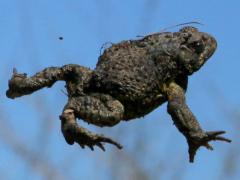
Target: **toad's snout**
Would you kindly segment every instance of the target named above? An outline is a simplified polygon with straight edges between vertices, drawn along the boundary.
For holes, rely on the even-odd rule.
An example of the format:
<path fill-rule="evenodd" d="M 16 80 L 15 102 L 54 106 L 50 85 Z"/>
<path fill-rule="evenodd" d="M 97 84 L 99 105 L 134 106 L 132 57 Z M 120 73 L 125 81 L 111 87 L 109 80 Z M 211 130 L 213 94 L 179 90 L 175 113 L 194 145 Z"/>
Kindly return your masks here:
<path fill-rule="evenodd" d="M 202 38 L 203 36 L 204 45 L 204 49 L 200 56 L 201 57 L 203 61 L 205 61 L 211 57 L 215 51 L 217 47 L 217 43 L 216 39 L 212 36 L 206 33 L 203 33 Z"/>

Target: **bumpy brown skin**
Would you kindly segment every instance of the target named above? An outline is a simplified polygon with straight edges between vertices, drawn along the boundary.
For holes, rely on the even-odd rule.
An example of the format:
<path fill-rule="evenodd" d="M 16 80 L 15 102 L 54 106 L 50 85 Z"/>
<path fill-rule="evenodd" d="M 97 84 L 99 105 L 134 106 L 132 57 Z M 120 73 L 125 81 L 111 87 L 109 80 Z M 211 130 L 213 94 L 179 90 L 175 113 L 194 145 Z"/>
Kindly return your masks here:
<path fill-rule="evenodd" d="M 122 120 L 129 120 L 144 116 L 165 102 L 168 101 L 168 112 L 171 116 L 174 123 L 180 132 L 186 137 L 189 147 L 189 156 L 190 162 L 193 162 L 195 153 L 200 146 L 204 146 L 212 150 L 213 148 L 207 143 L 212 140 L 217 140 L 231 142 L 230 140 L 218 135 L 225 133 L 224 131 L 205 132 L 201 128 L 195 117 L 187 105 L 185 99 L 185 94 L 187 87 L 188 76 L 202 67 L 214 52 L 217 46 L 216 41 L 213 37 L 206 33 L 200 32 L 195 27 L 184 27 L 178 32 L 166 32 L 149 35 L 140 40 L 124 41 L 113 45 L 104 51 L 103 55 L 100 56 L 95 70 L 91 70 L 81 66 L 72 64 L 61 67 L 53 67 L 47 68 L 33 76 L 28 78 L 25 74 L 18 74 L 15 70 L 9 84 L 9 89 L 6 94 L 10 98 L 18 97 L 29 94 L 44 87 L 51 87 L 57 80 L 65 80 L 68 93 L 69 99 L 60 117 L 62 124 L 62 131 L 66 141 L 70 144 L 77 142 L 83 149 L 86 145 L 93 150 L 94 144 L 104 150 L 103 142 L 110 143 L 122 149 L 122 146 L 113 140 L 102 135 L 94 134 L 79 126 L 76 121 L 76 118 L 80 118 L 89 123 L 99 126 L 114 126 Z"/>

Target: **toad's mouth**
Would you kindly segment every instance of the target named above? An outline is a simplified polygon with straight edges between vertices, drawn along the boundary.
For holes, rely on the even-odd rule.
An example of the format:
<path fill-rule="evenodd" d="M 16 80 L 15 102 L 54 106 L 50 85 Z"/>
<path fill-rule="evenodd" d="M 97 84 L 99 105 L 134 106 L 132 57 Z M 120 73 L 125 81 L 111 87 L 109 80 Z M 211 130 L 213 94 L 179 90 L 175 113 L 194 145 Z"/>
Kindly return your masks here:
<path fill-rule="evenodd" d="M 208 36 L 208 37 L 204 44 L 205 44 L 202 52 L 200 53 L 199 58 L 199 65 L 202 66 L 214 53 L 217 47 L 217 43 L 215 39 L 216 38 L 214 38 L 209 35 Z"/>

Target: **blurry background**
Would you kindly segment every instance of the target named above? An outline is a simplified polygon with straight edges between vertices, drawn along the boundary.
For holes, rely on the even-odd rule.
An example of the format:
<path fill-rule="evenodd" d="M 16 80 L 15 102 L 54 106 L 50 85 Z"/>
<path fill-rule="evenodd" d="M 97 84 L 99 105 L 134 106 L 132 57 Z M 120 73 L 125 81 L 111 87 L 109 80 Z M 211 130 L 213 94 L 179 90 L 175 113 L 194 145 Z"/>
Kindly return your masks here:
<path fill-rule="evenodd" d="M 240 16 L 240 2 L 236 0 L 229 1 L 209 0 L 194 1 L 188 0 L 124 0 L 120 1 L 108 0 L 35 0 L 0 0 L 0 83 L 0 179 L 10 179 L 39 180 L 43 179 L 100 180 L 124 180 L 199 179 L 240 179 L 239 151 L 240 109 L 239 57 L 240 27 L 238 20 Z M 218 40 L 218 49 L 209 62 L 198 72 L 190 77 L 187 99 L 189 105 L 205 130 L 227 130 L 226 136 L 234 140 L 231 144 L 212 142 L 215 148 L 212 152 L 202 148 L 198 151 L 194 164 L 188 163 L 187 145 L 185 139 L 173 125 L 164 105 L 145 117 L 135 121 L 123 122 L 112 128 L 97 128 L 78 121 L 84 126 L 95 132 L 102 133 L 115 139 L 125 147 L 121 151 L 110 145 L 106 145 L 107 152 L 102 152 L 98 148 L 93 152 L 87 148 L 83 150 L 76 144 L 72 146 L 67 145 L 60 131 L 60 122 L 58 118 L 67 100 L 66 96 L 61 91 L 64 87 L 64 82 L 58 82 L 50 89 L 44 89 L 28 96 L 13 100 L 5 98 L 8 80 L 11 76 L 13 67 L 17 68 L 19 72 L 25 72 L 32 75 L 48 66 L 60 66 L 70 63 L 76 63 L 87 67 L 94 68 L 100 53 L 101 46 L 106 42 L 116 43 L 123 40 L 136 39 L 138 35 L 144 35 L 159 31 L 169 26 L 196 20 L 204 24 L 198 28 L 213 35 Z M 176 31 L 180 28 L 173 28 L 168 31 Z M 63 36 L 63 40 L 58 39 Z"/>

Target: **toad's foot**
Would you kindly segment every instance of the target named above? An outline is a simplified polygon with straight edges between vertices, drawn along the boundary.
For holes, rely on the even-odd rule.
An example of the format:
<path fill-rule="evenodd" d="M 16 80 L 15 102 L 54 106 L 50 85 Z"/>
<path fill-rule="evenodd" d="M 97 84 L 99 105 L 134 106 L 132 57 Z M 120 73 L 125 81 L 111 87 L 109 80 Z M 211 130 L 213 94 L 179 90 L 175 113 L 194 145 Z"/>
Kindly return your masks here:
<path fill-rule="evenodd" d="M 62 126 L 62 132 L 68 144 L 72 145 L 75 142 L 79 144 L 82 148 L 86 148 L 84 147 L 87 146 L 92 150 L 94 150 L 94 146 L 97 146 L 104 151 L 105 151 L 105 149 L 103 145 L 103 143 L 109 143 L 114 145 L 118 148 L 120 149 L 123 147 L 120 144 L 109 138 L 105 137 L 102 135 L 94 134 L 82 127 L 78 126 L 74 113 L 74 111 L 70 109 L 66 109 L 60 117 Z"/>
<path fill-rule="evenodd" d="M 27 74 L 25 73 L 19 74 L 21 73 L 17 73 L 17 71 L 14 67 L 13 72 L 13 73 L 11 78 L 8 83 L 9 88 L 6 93 L 7 97 L 14 99 L 15 97 L 19 97 L 22 96 L 24 89 L 23 87 L 21 90 L 21 85 L 22 87 L 24 83 L 27 78 Z"/>
<path fill-rule="evenodd" d="M 196 152 L 201 146 L 205 146 L 207 149 L 212 150 L 213 150 L 213 148 L 208 142 L 213 140 L 214 141 L 218 140 L 220 141 L 224 141 L 230 143 L 231 141 L 231 140 L 221 136 L 220 135 L 225 133 L 225 131 L 209 131 L 204 133 L 204 136 L 200 137 L 188 138 L 188 142 L 189 150 L 188 149 L 189 155 L 189 161 L 192 162 L 194 161 L 194 157 L 196 153 Z"/>

